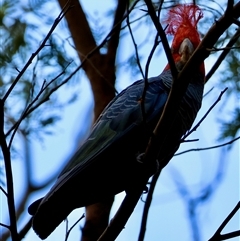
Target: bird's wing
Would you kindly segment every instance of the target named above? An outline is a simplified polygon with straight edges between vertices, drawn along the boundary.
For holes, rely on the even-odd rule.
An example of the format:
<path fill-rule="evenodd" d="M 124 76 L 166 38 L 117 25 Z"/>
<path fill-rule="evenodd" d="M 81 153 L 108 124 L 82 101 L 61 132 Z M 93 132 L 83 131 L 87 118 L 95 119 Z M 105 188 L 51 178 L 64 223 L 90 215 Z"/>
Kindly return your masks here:
<path fill-rule="evenodd" d="M 95 157 L 106 150 L 109 146 L 114 144 L 118 140 L 125 137 L 127 133 L 129 134 L 133 129 L 142 124 L 143 119 L 141 101 L 145 81 L 141 80 L 136 82 L 122 92 L 112 100 L 102 113 L 94 126 L 90 135 L 83 145 L 81 146 L 61 173 L 59 177 L 74 169 L 83 168 L 95 160 Z M 163 108 L 167 98 L 168 90 L 162 82 L 160 77 L 149 78 L 149 83 L 145 98 L 145 106 L 146 122 L 151 121 Z"/>
<path fill-rule="evenodd" d="M 144 81 L 142 80 L 136 82 L 123 91 L 110 102 L 103 112 L 94 126 L 90 135 L 83 145 L 78 150 L 60 174 L 57 181 L 50 191 L 56 191 L 70 179 L 82 172 L 86 168 L 93 164 L 97 160 L 99 156 L 108 151 L 116 142 L 120 140 L 124 143 L 124 138 L 129 146 L 129 144 L 127 139 L 135 129 L 142 124 L 143 118 L 141 104 L 141 100 L 144 87 Z M 145 107 L 146 121 L 148 122 L 161 112 L 167 99 L 168 93 L 168 88 L 164 85 L 161 76 L 149 78 L 145 99 L 144 98 Z"/>
<path fill-rule="evenodd" d="M 38 200 L 29 207 L 29 213 L 34 214 L 33 223 L 33 228 L 40 237 L 44 239 L 49 235 L 72 210 L 78 207 L 89 205 L 95 202 L 98 202 L 123 190 L 129 182 L 128 178 L 133 176 L 131 170 L 134 171 L 135 163 L 131 164 L 135 157 L 136 151 L 138 151 L 138 145 L 142 143 L 144 138 L 141 134 L 145 128 L 149 129 L 152 120 L 161 114 L 167 99 L 169 89 L 164 85 L 163 80 L 165 77 L 161 75 L 157 77 L 149 79 L 144 100 L 144 104 L 146 124 L 143 124 L 142 106 L 142 95 L 144 88 L 144 81 L 142 80 L 136 82 L 116 96 L 105 109 L 94 126 L 92 131 L 89 137 L 86 141 L 79 149 L 59 176 L 56 182 L 51 189 L 43 199 Z M 44 230 L 42 227 L 44 222 Z"/>

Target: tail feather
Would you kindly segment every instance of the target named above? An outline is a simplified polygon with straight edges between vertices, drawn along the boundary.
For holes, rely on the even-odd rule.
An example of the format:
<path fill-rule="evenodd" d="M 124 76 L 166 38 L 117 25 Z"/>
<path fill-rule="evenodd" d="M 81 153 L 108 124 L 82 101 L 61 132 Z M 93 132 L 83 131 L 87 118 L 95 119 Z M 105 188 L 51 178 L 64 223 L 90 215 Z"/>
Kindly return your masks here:
<path fill-rule="evenodd" d="M 34 230 L 41 239 L 46 239 L 55 229 L 61 222 L 67 218 L 67 217 L 75 207 L 73 209 L 73 204 L 71 200 L 71 197 L 62 196 L 60 200 L 56 201 L 55 199 L 56 198 L 45 201 L 39 205 L 39 206 L 33 218 L 32 226 Z M 32 204 L 35 205 L 35 203 Z"/>
<path fill-rule="evenodd" d="M 28 213 L 33 216 L 34 215 L 35 215 L 40 204 L 43 199 L 44 198 L 41 198 L 37 200 L 32 203 L 28 208 Z"/>

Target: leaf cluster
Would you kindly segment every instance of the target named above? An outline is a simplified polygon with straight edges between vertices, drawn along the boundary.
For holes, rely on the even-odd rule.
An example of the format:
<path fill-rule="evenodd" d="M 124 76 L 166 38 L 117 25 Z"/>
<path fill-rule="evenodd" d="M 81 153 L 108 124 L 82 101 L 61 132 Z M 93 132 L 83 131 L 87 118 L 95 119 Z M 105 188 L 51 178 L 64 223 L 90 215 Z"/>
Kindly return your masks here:
<path fill-rule="evenodd" d="M 1 2 L 0 11 L 0 37 L 1 41 L 0 62 L 0 93 L 2 98 L 15 79 L 27 60 L 40 44 L 47 32 L 42 33 L 40 29 L 49 29 L 54 21 L 54 14 L 46 16 L 47 10 L 46 1 L 32 1 L 25 4 L 21 1 L 5 0 Z M 5 125 L 6 133 L 19 119 L 23 111 L 30 102 L 37 96 L 44 84 L 48 83 L 62 72 L 66 73 L 53 81 L 46 89 L 39 99 L 36 104 L 40 103 L 55 88 L 60 85 L 66 75 L 69 75 L 76 66 L 76 64 L 73 60 L 74 56 L 68 53 L 66 46 L 67 41 L 62 38 L 60 34 L 56 33 L 49 38 L 47 43 L 32 64 L 23 75 L 11 94 L 5 104 Z M 60 118 L 60 112 L 62 107 L 69 103 L 70 97 L 61 97 L 58 92 L 47 101 L 24 119 L 19 129 L 21 133 L 28 136 L 33 134 L 39 138 L 43 133 L 48 134 L 52 133 L 51 128 Z M 76 97 L 76 94 L 72 94 Z"/>

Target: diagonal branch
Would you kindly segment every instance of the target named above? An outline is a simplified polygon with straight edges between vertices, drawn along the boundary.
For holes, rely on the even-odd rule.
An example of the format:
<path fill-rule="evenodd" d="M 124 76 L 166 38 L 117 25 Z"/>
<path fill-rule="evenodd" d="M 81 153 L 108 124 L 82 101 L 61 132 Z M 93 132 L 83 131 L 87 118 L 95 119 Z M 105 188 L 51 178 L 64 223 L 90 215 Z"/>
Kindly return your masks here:
<path fill-rule="evenodd" d="M 138 67 L 143 79 L 145 79 L 143 71 L 141 66 L 140 61 L 138 50 L 138 47 L 133 34 L 130 22 L 130 14 L 128 9 L 127 20 L 126 19 L 127 24 L 130 34 L 134 47 L 136 59 Z"/>
<path fill-rule="evenodd" d="M 109 63 L 111 63 L 115 64 L 115 62 L 117 50 L 119 43 L 119 37 L 121 29 L 121 24 L 123 20 L 125 11 L 127 6 L 128 0 L 118 0 L 118 4 L 116 9 L 113 23 L 112 28 L 112 34 L 109 40 L 108 45 L 107 56 Z M 135 1 L 138 2 L 139 0 Z"/>
<path fill-rule="evenodd" d="M 230 40 L 228 44 L 227 44 L 225 49 L 224 47 L 224 50 L 218 58 L 217 60 L 212 67 L 206 76 L 205 81 L 205 83 L 209 80 L 218 68 L 229 52 L 230 52 L 231 48 L 236 42 L 240 36 L 240 29 L 238 29 L 234 35 Z"/>
<path fill-rule="evenodd" d="M 8 194 L 7 193 L 2 186 L 0 186 L 0 190 L 4 193 L 7 198 L 8 196 Z"/>
<path fill-rule="evenodd" d="M 97 45 L 89 25 L 85 14 L 79 1 L 80 0 L 70 0 L 70 3 L 73 7 L 70 12 L 69 12 L 65 15 L 68 25 L 69 29 L 71 33 L 74 44 L 79 54 L 79 56 L 81 60 L 82 61 L 84 57 L 82 56 L 85 56 L 94 49 L 95 49 Z M 59 4 L 63 10 L 66 3 L 66 0 L 58 0 Z M 99 51 L 95 51 L 95 55 L 100 55 L 100 51 L 98 50 Z"/>
<path fill-rule="evenodd" d="M 159 177 L 161 172 L 157 172 L 152 178 L 150 185 L 150 187 L 148 191 L 146 201 L 145 203 L 143 212 L 141 222 L 140 233 L 139 231 L 138 241 L 143 241 L 145 236 L 146 227 L 147 225 L 147 221 L 148 215 L 152 200 L 155 187 L 157 183 L 157 181 Z"/>
<path fill-rule="evenodd" d="M 183 151 L 175 154 L 174 156 L 176 156 L 184 154 L 188 152 L 197 151 L 201 151 L 213 149 L 218 148 L 225 146 L 230 145 L 236 141 L 240 139 L 240 136 L 237 137 L 225 143 L 218 145 L 208 147 L 202 148 L 194 148 Z"/>
<path fill-rule="evenodd" d="M 68 226 L 66 229 L 65 241 L 67 241 L 68 237 L 69 237 L 70 233 L 75 226 L 85 217 L 85 214 L 81 214 L 83 215 L 71 226 L 69 230 L 68 231 Z"/>
<path fill-rule="evenodd" d="M 228 89 L 227 87 L 222 91 L 221 92 L 216 101 L 212 104 L 208 110 L 196 125 L 188 132 L 182 137 L 181 142 L 184 142 L 187 137 L 192 133 L 197 130 L 197 129 L 205 119 L 208 115 L 221 99 L 223 95 L 227 90 Z"/>
<path fill-rule="evenodd" d="M 118 46 L 118 41 L 115 40 L 119 34 L 121 27 L 121 17 L 124 13 L 126 6 L 123 1 L 119 1 L 113 27 L 109 36 L 108 40 L 111 40 L 110 46 L 109 50 L 107 54 L 101 54 L 93 35 L 89 25 L 87 19 L 86 15 L 79 1 L 80 0 L 71 0 L 71 2 L 74 6 L 73 11 L 69 12 L 66 16 L 66 18 L 70 32 L 80 60 L 82 62 L 86 60 L 84 64 L 83 68 L 90 82 L 93 92 L 95 105 L 94 109 L 95 121 L 99 115 L 112 98 L 115 96 L 115 91 L 114 87 L 115 81 L 115 65 L 116 49 Z M 58 0 L 58 1 L 62 8 L 66 0 Z M 96 50 L 91 56 L 88 54 L 93 52 L 93 50 Z M 113 32 L 116 36 L 112 36 Z M 88 58 L 86 59 L 86 55 Z"/>
<path fill-rule="evenodd" d="M 34 59 L 38 54 L 46 45 L 46 43 L 49 38 L 62 19 L 69 10 L 70 10 L 71 6 L 68 5 L 69 1 L 67 1 L 66 5 L 65 3 L 62 10 L 58 16 L 55 20 L 54 23 L 49 31 L 47 35 L 39 47 L 31 56 L 26 63 L 23 68 L 19 73 L 4 96 L 2 100 L 3 100 L 4 103 L 8 97 L 20 79 Z"/>
<path fill-rule="evenodd" d="M 239 236 L 240 236 L 240 230 L 238 231 L 233 232 L 228 234 L 221 235 L 221 232 L 228 223 L 237 212 L 240 208 L 240 200 L 231 212 L 223 222 L 220 226 L 215 233 L 212 238 L 209 239 L 209 241 L 213 241 L 224 240 Z M 224 236 L 226 237 L 223 237 Z"/>
<path fill-rule="evenodd" d="M 10 228 L 12 239 L 14 241 L 18 241 L 19 237 L 17 231 L 17 225 L 15 211 L 14 193 L 13 182 L 13 177 L 12 173 L 11 160 L 10 151 L 7 145 L 4 132 L 4 100 L 0 100 L 0 143 L 3 155 L 5 167 L 6 174 L 7 192 L 7 199 L 9 214 L 10 224 Z"/>
<path fill-rule="evenodd" d="M 163 29 L 161 23 L 160 25 L 159 20 L 156 14 L 153 6 L 151 1 L 149 0 L 145 0 L 145 2 L 148 8 L 148 12 L 157 31 L 161 39 L 166 55 L 168 62 L 170 66 L 171 71 L 173 78 L 173 83 L 176 78 L 178 73 L 178 72 L 176 68 L 168 42 L 166 35 Z"/>

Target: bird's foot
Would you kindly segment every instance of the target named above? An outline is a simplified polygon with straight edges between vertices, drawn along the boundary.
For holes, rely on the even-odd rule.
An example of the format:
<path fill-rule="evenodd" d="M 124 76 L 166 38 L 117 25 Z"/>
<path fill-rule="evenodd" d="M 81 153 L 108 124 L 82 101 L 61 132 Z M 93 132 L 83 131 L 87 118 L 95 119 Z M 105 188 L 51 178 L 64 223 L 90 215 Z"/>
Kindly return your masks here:
<path fill-rule="evenodd" d="M 145 158 L 145 153 L 139 153 L 141 154 L 137 155 L 136 159 L 138 163 L 139 163 L 143 164 L 144 156 Z"/>
<path fill-rule="evenodd" d="M 160 165 L 158 159 L 157 159 L 155 163 L 155 166 L 154 164 L 152 169 L 151 167 L 151 169 L 153 173 L 153 174 L 159 172 L 161 168 L 160 169 Z M 136 159 L 138 163 L 143 164 L 144 159 L 145 155 L 145 153 L 141 153 L 137 155 Z"/>

